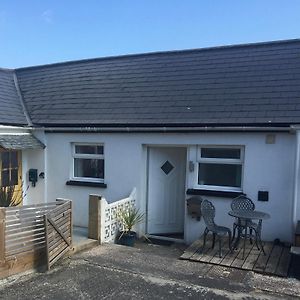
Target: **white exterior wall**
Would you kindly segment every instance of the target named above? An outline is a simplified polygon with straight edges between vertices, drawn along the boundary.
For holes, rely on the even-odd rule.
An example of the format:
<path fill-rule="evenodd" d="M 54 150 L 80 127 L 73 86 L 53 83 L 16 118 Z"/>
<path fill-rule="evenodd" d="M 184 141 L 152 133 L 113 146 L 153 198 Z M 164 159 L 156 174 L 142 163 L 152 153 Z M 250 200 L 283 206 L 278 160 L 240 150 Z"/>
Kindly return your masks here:
<path fill-rule="evenodd" d="M 47 176 L 43 179 L 38 177 L 38 180 L 35 187 L 32 186 L 31 182 L 29 182 L 29 178 L 28 173 L 29 169 L 38 169 L 38 176 L 42 172 L 46 173 L 46 167 L 45 165 L 46 161 L 45 156 L 46 153 L 44 149 L 29 149 L 22 151 L 22 170 L 23 190 L 25 190 L 25 196 L 23 200 L 23 204 L 27 205 L 40 203 L 47 202 L 46 195 L 46 184 Z M 46 144 L 44 131 L 36 131 L 33 133 L 42 143 Z"/>
<path fill-rule="evenodd" d="M 196 161 L 196 145 L 245 145 L 245 153 L 243 190 L 249 197 L 253 199 L 258 210 L 266 211 L 271 215 L 271 219 L 263 222 L 263 239 L 270 240 L 277 238 L 288 241 L 292 239 L 293 221 L 293 196 L 295 153 L 295 135 L 284 133 L 276 133 L 276 144 L 265 144 L 266 133 L 194 133 L 188 134 L 156 133 L 123 133 L 119 134 L 107 133 L 103 134 L 93 133 L 70 133 L 66 134 L 60 133 L 46 133 L 46 140 L 47 147 L 45 152 L 46 158 L 45 164 L 47 168 L 46 173 L 47 188 L 46 195 L 47 201 L 52 201 L 59 197 L 72 199 L 74 207 L 74 221 L 77 226 L 88 226 L 88 194 L 95 194 L 103 195 L 109 203 L 128 196 L 133 187 L 137 187 L 137 197 L 141 209 L 145 209 L 146 201 L 146 145 L 186 145 L 188 149 L 188 160 Z M 105 155 L 105 181 L 107 188 L 84 187 L 78 186 L 67 186 L 66 181 L 70 180 L 72 163 L 71 142 L 98 143 L 103 143 Z M 212 199 L 217 211 L 216 221 L 221 224 L 232 228 L 233 218 L 228 215 L 231 200 L 217 197 L 203 197 Z M 186 215 L 185 222 L 185 239 L 187 243 L 196 239 L 202 234 L 204 227 L 203 220 L 198 222 Z M 257 194 L 259 190 L 269 191 L 269 202 L 257 202 Z M 187 171 L 187 188 L 194 188 L 196 172 Z"/>

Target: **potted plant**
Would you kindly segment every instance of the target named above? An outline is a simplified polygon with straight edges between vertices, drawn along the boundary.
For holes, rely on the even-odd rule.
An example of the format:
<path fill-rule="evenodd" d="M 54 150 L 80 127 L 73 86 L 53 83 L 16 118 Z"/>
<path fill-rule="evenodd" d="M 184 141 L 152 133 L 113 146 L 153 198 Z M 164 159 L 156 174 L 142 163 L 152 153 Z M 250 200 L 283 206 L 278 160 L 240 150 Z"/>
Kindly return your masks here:
<path fill-rule="evenodd" d="M 140 223 L 144 220 L 144 213 L 141 213 L 138 208 L 132 207 L 130 208 L 125 210 L 125 209 L 121 210 L 118 215 L 118 217 L 121 227 L 120 235 L 118 239 L 118 243 L 124 245 L 133 247 L 135 243 L 136 237 L 136 232 L 132 230 L 134 226 Z"/>

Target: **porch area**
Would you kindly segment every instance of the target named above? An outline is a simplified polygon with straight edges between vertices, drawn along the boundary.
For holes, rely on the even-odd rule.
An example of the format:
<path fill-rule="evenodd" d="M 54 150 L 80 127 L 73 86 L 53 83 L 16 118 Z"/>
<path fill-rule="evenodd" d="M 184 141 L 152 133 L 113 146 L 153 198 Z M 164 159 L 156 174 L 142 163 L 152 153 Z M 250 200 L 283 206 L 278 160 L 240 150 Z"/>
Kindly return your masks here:
<path fill-rule="evenodd" d="M 72 248 L 72 252 L 73 254 L 78 252 L 81 251 L 86 250 L 99 245 L 99 241 L 94 239 L 90 239 L 88 236 L 88 228 L 84 227 L 74 226 L 73 224 L 73 231 Z"/>
<path fill-rule="evenodd" d="M 188 247 L 180 257 L 180 259 L 203 263 L 252 271 L 259 273 L 283 277 L 287 277 L 288 275 L 291 258 L 290 247 L 282 243 L 278 244 L 275 244 L 271 242 L 264 242 L 264 248 L 266 255 L 261 251 L 257 249 L 255 243 L 251 244 L 248 239 L 246 245 L 244 259 L 243 256 L 243 251 L 242 247 L 231 252 L 229 251 L 228 242 L 228 238 L 224 237 L 222 240 L 222 256 L 220 259 L 217 244 L 212 250 L 212 235 L 208 235 L 206 245 L 207 246 L 203 247 L 203 236 Z"/>

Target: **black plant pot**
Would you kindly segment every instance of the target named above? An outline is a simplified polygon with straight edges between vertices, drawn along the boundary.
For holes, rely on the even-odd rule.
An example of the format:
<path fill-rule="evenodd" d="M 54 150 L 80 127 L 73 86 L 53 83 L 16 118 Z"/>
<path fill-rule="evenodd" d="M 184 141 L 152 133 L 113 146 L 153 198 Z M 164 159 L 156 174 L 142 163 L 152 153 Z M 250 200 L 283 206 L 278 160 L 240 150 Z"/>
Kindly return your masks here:
<path fill-rule="evenodd" d="M 123 245 L 133 247 L 135 243 L 135 241 L 137 237 L 136 232 L 131 231 L 124 233 L 126 232 L 121 231 L 119 237 L 117 241 L 117 243 Z"/>

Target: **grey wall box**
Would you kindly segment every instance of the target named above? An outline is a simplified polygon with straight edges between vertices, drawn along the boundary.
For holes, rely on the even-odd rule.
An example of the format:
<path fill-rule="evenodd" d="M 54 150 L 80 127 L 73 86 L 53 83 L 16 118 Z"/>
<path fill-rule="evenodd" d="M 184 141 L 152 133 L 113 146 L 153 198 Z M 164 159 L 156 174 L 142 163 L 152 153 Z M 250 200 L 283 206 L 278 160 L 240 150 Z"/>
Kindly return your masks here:
<path fill-rule="evenodd" d="M 196 196 L 194 197 L 189 198 L 186 200 L 187 204 L 187 211 L 190 216 L 197 219 L 197 221 L 200 221 L 201 217 L 201 208 L 202 198 L 198 196 Z"/>
<path fill-rule="evenodd" d="M 261 201 L 265 202 L 269 201 L 269 192 L 267 191 L 258 191 L 258 201 Z"/>
<path fill-rule="evenodd" d="M 274 134 L 267 134 L 266 137 L 265 141 L 267 145 L 268 144 L 275 144 L 276 142 L 276 135 Z"/>
<path fill-rule="evenodd" d="M 36 169 L 29 169 L 28 173 L 29 175 L 28 174 L 29 178 L 29 182 L 31 182 L 33 187 L 35 187 L 36 183 L 38 180 L 38 170 Z"/>

